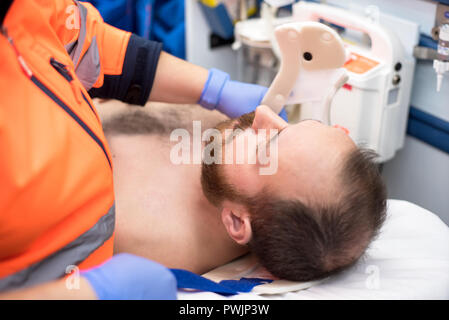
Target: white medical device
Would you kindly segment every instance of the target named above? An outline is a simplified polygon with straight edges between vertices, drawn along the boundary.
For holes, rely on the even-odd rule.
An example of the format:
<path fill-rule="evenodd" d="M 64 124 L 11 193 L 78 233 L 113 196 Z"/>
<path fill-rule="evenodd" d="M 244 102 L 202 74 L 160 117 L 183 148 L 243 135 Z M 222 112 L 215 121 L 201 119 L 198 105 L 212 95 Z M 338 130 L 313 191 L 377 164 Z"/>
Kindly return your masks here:
<path fill-rule="evenodd" d="M 295 2 L 295 0 L 264 0 L 264 2 L 268 3 L 270 6 L 278 8 L 284 6 L 289 5 Z"/>
<path fill-rule="evenodd" d="M 293 21 L 325 21 L 343 28 L 357 31 L 362 33 L 369 38 L 370 45 L 366 47 L 357 43 L 344 42 L 349 57 L 344 66 L 349 76 L 348 82 L 338 91 L 333 99 L 330 114 L 330 121 L 332 125 L 339 125 L 348 129 L 351 136 L 355 142 L 373 150 L 379 154 L 379 162 L 383 162 L 392 158 L 397 150 L 403 146 L 406 128 L 415 62 L 412 52 L 418 38 L 418 29 L 409 28 L 411 46 L 407 51 L 389 24 L 389 31 L 378 22 L 349 11 L 326 5 L 311 3 L 299 2 L 293 6 Z M 303 103 L 299 115 L 301 119 L 314 117 L 316 110 L 314 104 Z M 321 87 L 320 83 L 316 81 L 315 86 Z M 399 26 L 396 31 L 401 31 Z M 405 30 L 404 26 L 398 23 Z"/>
<path fill-rule="evenodd" d="M 433 66 L 437 74 L 437 92 L 440 92 L 444 74 L 449 71 L 449 24 L 444 24 L 440 27 L 439 36 L 439 40 L 437 49 L 438 55 L 438 59 L 434 59 Z"/>
<path fill-rule="evenodd" d="M 285 87 L 294 92 L 294 96 L 288 96 L 286 100 L 289 122 L 294 123 L 303 119 L 312 118 L 334 125 L 338 125 L 347 128 L 352 139 L 358 144 L 376 151 L 379 155 L 378 162 L 384 162 L 394 157 L 396 151 L 402 147 L 404 143 L 412 85 L 415 63 L 413 49 L 419 40 L 419 27 L 416 23 L 380 13 L 377 21 L 350 11 L 326 5 L 307 2 L 294 3 L 292 16 L 278 18 L 269 16 L 270 11 L 266 10 L 261 19 L 251 19 L 237 23 L 235 30 L 235 38 L 252 54 L 243 56 L 248 60 L 238 66 L 245 70 L 241 81 L 254 81 L 267 86 L 272 80 L 267 81 L 267 77 L 279 70 L 270 68 L 274 64 L 269 52 L 269 48 L 282 64 L 283 59 L 274 30 L 278 30 L 282 25 L 324 22 L 331 26 L 338 26 L 341 31 L 344 27 L 345 33 L 340 33 L 346 53 L 346 59 L 343 66 L 349 79 L 337 92 L 338 88 L 345 80 L 341 72 L 330 73 L 324 68 L 319 72 L 308 72 L 304 59 L 298 77 Z M 265 98 L 264 102 L 274 109 L 278 109 L 282 99 L 277 102 L 273 100 L 276 95 Z M 363 41 L 358 42 L 344 37 L 352 32 L 359 36 Z M 302 48 L 317 40 L 316 39 L 301 43 Z M 327 37 L 339 39 L 332 30 Z M 325 105 L 332 99 L 329 113 Z M 256 70 L 251 79 L 247 78 L 252 70 Z M 330 69 L 340 69 L 335 63 Z M 322 94 L 318 99 L 315 94 Z M 259 62 L 259 68 L 254 67 Z M 339 49 L 332 49 L 337 53 Z"/>
<path fill-rule="evenodd" d="M 343 66 L 346 60 L 346 52 L 342 41 L 337 33 L 329 27 L 321 23 L 315 22 L 294 22 L 284 24 L 276 28 L 275 33 L 276 43 L 273 50 L 280 52 L 281 62 L 279 71 L 261 103 L 268 106 L 278 114 L 284 105 L 289 104 L 307 103 L 311 105 L 311 118 L 321 121 L 326 124 L 330 125 L 330 110 L 332 99 L 337 91 L 348 79 L 347 73 Z"/>

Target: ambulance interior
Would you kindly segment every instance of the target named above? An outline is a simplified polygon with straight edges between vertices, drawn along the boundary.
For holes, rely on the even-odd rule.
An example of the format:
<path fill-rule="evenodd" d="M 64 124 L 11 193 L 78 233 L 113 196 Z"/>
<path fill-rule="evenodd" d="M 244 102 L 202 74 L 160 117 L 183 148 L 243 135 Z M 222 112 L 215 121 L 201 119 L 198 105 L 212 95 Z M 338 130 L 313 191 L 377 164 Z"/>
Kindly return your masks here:
<path fill-rule="evenodd" d="M 346 77 L 330 97 L 326 122 L 346 128 L 354 141 L 379 153 L 378 164 L 388 191 L 388 207 L 387 218 L 379 236 L 370 246 L 363 258 L 347 271 L 318 282 L 295 282 L 279 280 L 255 286 L 251 291 L 227 296 L 215 292 L 179 290 L 177 298 L 184 299 L 449 299 L 449 72 L 445 72 L 449 59 L 449 51 L 441 49 L 449 44 L 445 39 L 444 29 L 449 28 L 449 2 L 425 0 L 380 0 L 274 1 L 208 1 L 186 0 L 185 5 L 185 24 L 186 60 L 207 68 L 218 68 L 229 73 L 233 79 L 270 87 L 279 71 L 282 57 L 275 35 L 275 28 L 289 23 L 300 22 L 322 23 L 342 39 L 346 56 L 343 67 Z M 258 263 L 250 256 L 245 256 L 208 272 L 202 276 L 216 282 L 223 280 L 262 277 Z M 316 114 L 317 106 L 316 101 L 298 99 L 285 104 L 289 123 L 322 116 Z M 322 76 L 312 73 L 305 79 L 315 88 L 322 85 Z"/>

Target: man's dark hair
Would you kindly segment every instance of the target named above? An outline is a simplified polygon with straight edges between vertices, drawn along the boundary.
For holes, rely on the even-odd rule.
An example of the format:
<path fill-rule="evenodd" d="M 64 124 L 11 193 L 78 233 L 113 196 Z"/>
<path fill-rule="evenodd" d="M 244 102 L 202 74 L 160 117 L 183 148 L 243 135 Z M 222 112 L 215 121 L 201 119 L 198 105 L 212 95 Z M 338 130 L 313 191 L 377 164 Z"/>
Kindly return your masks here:
<path fill-rule="evenodd" d="M 364 148 L 354 148 L 341 159 L 336 180 L 338 189 L 330 200 L 302 202 L 298 200 L 280 199 L 268 190 L 264 190 L 257 195 L 252 197 L 243 194 L 233 185 L 228 182 L 218 164 L 203 164 L 201 176 L 202 190 L 207 199 L 218 208 L 226 199 L 245 205 L 251 216 L 252 237 L 248 245 L 250 249 L 258 258 L 260 262 L 270 273 L 279 278 L 297 281 L 308 281 L 321 279 L 348 268 L 355 263 L 378 233 L 386 215 L 386 189 L 376 163 L 377 153 Z M 245 128 L 251 126 L 254 119 L 254 112 L 233 120 L 221 123 L 217 128 Z M 323 185 L 331 182 L 323 180 Z"/>
<path fill-rule="evenodd" d="M 343 270 L 354 264 L 365 250 L 373 238 L 377 235 L 386 215 L 386 189 L 375 161 L 376 154 L 369 150 L 358 148 L 350 152 L 344 160 L 339 176 L 342 187 L 342 193 L 332 204 L 318 203 L 309 206 L 297 200 L 275 200 L 268 195 L 261 194 L 253 199 L 249 199 L 247 204 L 251 215 L 251 223 L 253 235 L 249 245 L 250 249 L 258 258 L 261 264 L 273 275 L 280 278 L 297 281 L 308 281 L 321 279 Z"/>

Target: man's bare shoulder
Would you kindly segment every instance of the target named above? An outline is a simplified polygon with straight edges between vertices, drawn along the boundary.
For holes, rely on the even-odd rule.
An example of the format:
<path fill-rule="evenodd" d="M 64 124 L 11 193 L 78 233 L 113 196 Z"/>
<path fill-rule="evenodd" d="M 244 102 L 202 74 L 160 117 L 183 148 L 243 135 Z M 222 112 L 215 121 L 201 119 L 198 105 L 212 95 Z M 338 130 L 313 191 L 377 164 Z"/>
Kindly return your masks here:
<path fill-rule="evenodd" d="M 151 102 L 147 103 L 144 107 L 131 105 L 115 100 L 100 100 L 96 99 L 94 103 L 100 116 L 105 134 L 110 136 L 119 134 L 130 135 L 169 135 L 174 129 L 183 128 L 191 132 L 193 121 L 201 121 L 202 130 L 214 127 L 220 122 L 228 118 L 217 111 L 210 111 L 203 108 L 198 105 L 186 105 Z"/>

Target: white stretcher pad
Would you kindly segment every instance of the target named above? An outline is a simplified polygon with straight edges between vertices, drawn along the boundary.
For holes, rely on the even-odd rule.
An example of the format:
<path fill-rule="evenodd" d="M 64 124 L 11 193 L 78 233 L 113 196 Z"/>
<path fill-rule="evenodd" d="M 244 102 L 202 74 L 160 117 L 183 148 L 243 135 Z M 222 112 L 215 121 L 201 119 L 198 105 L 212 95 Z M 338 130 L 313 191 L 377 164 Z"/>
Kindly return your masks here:
<path fill-rule="evenodd" d="M 397 200 L 388 200 L 387 218 L 377 239 L 373 241 L 363 257 L 351 268 L 342 273 L 321 281 L 304 283 L 276 280 L 271 283 L 257 286 L 249 293 L 243 293 L 233 296 L 226 297 L 210 292 L 178 292 L 178 299 L 342 299 L 449 299 L 449 228 L 439 217 L 427 210 L 409 202 Z M 243 277 L 264 277 L 262 272 L 257 263 L 250 255 L 218 268 L 204 275 L 210 279 L 216 281 L 227 279 L 239 279 Z"/>

